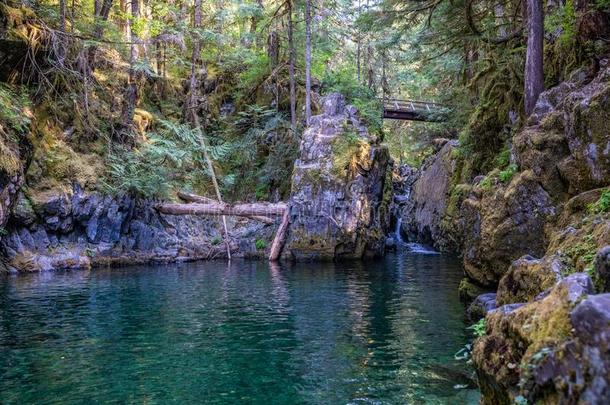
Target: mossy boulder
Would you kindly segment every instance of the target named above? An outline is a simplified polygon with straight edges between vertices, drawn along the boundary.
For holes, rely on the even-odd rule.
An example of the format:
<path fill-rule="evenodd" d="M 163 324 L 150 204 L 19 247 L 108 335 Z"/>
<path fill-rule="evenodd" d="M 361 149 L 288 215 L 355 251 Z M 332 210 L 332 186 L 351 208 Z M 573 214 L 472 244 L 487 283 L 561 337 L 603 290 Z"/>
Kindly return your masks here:
<path fill-rule="evenodd" d="M 459 296 L 462 301 L 466 302 L 470 302 L 472 301 L 485 292 L 485 289 L 478 285 L 474 283 L 471 279 L 467 278 L 463 278 L 460 282 L 458 289 Z"/>
<path fill-rule="evenodd" d="M 542 259 L 536 259 L 528 255 L 526 255 L 512 263 L 508 271 L 502 278 L 499 283 L 497 293 L 497 304 L 500 305 L 533 301 L 538 296 L 555 285 L 560 280 L 564 265 L 559 256 L 546 256 Z"/>
<path fill-rule="evenodd" d="M 610 292 L 610 244 L 600 249 L 597 253 L 594 261 L 594 265 L 593 269 L 594 273 L 593 277 L 594 283 L 598 291 L 603 292 Z"/>
<path fill-rule="evenodd" d="M 513 261 L 526 254 L 541 257 L 545 251 L 545 225 L 556 213 L 555 208 L 548 194 L 530 170 L 517 174 L 508 185 L 498 185 L 492 189 L 471 194 L 462 204 L 461 211 L 460 226 L 464 239 L 463 260 L 466 274 L 480 284 L 486 286 L 495 286 Z"/>
<path fill-rule="evenodd" d="M 473 361 L 476 368 L 483 397 L 482 404 L 512 404 L 518 396 L 524 394 L 523 389 L 528 383 L 535 385 L 536 375 L 531 372 L 545 355 L 554 348 L 573 337 L 573 327 L 570 321 L 570 313 L 577 304 L 594 291 L 590 278 L 586 274 L 578 273 L 566 278 L 557 284 L 546 297 L 515 308 L 514 304 L 499 307 L 486 316 L 486 335 L 476 340 L 473 349 Z"/>

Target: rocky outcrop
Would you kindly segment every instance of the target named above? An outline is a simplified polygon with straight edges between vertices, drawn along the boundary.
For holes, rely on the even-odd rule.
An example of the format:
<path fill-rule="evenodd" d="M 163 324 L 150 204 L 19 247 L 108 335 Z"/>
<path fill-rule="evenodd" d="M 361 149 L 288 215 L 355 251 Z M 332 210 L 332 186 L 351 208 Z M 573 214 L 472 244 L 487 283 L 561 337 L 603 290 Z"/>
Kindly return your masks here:
<path fill-rule="evenodd" d="M 590 295 L 593 291 L 592 282 L 586 274 L 576 273 L 562 280 L 546 295 L 526 305 L 508 309 L 506 305 L 490 312 L 486 318 L 486 336 L 476 340 L 473 351 L 473 360 L 478 372 L 479 382 L 483 395 L 482 404 L 511 404 L 516 402 L 565 404 L 576 403 L 603 404 L 610 396 L 610 304 L 610 294 Z"/>
<path fill-rule="evenodd" d="M 500 184 L 493 190 L 473 193 L 462 203 L 458 227 L 464 239 L 463 263 L 466 273 L 480 284 L 490 286 L 495 285 L 507 270 L 512 261 L 526 254 L 541 257 L 544 253 L 546 244 L 545 225 L 556 213 L 550 197 L 530 171 L 519 173 L 506 187 Z"/>
<path fill-rule="evenodd" d="M 5 259 L 4 267 L 10 271 L 39 271 L 59 269 L 91 268 L 95 266 L 132 264 L 148 262 L 172 262 L 223 257 L 226 253 L 219 221 L 213 218 L 205 217 L 163 215 L 158 213 L 152 201 L 135 199 L 127 196 L 115 197 L 83 192 L 77 185 L 70 195 L 51 193 L 30 197 L 20 192 L 13 208 L 13 215 L 6 227 L 7 233 L 3 239 L 0 248 Z M 264 256 L 265 252 L 256 241 L 263 240 L 268 247 L 273 237 L 274 227 L 245 219 L 230 218 L 232 247 L 235 256 Z"/>
<path fill-rule="evenodd" d="M 436 246 L 448 246 L 451 240 L 462 254 L 465 271 L 468 277 L 461 285 L 461 296 L 469 300 L 477 288 L 498 288 L 496 293 L 482 294 L 473 301 L 467 314 L 473 322 L 485 315 L 487 334 L 475 342 L 473 356 L 485 404 L 534 403 L 607 403 L 609 397 L 609 342 L 610 330 L 608 296 L 610 285 L 610 126 L 610 67 L 607 61 L 600 61 L 600 70 L 593 75 L 579 70 L 566 82 L 542 94 L 534 112 L 525 125 L 511 139 L 510 161 L 484 176 L 464 178 L 463 168 L 468 165 L 462 153 L 450 153 L 444 148 L 425 163 L 415 183 L 409 209 L 403 218 L 406 233 L 419 240 L 431 239 Z"/>
<path fill-rule="evenodd" d="M 455 170 L 456 160 L 455 152 L 459 144 L 456 140 L 444 142 L 438 153 L 427 159 L 419 171 L 411 174 L 410 178 L 416 177 L 411 187 L 411 191 L 401 213 L 402 221 L 402 232 L 409 241 L 422 243 L 430 245 L 442 251 L 455 251 L 459 243 L 456 239 L 457 235 L 448 228 L 451 223 L 449 219 L 451 214 L 448 210 L 452 187 L 452 177 Z"/>
<path fill-rule="evenodd" d="M 540 258 L 561 251 L 565 254 L 566 247 L 578 245 L 585 234 L 576 228 L 588 214 L 587 207 L 599 198 L 601 192 L 598 188 L 608 186 L 610 182 L 610 131 L 606 124 L 610 121 L 610 68 L 605 61 L 599 73 L 593 78 L 581 71 L 575 72 L 569 81 L 543 93 L 527 125 L 512 138 L 514 175 L 506 172 L 495 171 L 473 183 L 473 188 L 460 207 L 455 229 L 463 236 L 463 249 L 464 264 L 467 274 L 480 284 L 492 286 L 498 283 L 513 261 L 525 255 Z M 558 262 L 560 256 L 545 259 Z M 576 270 L 583 271 L 582 263 Z M 595 245 L 604 244 L 598 240 Z"/>
<path fill-rule="evenodd" d="M 304 133 L 300 148 L 300 155 L 294 166 L 290 203 L 290 226 L 283 252 L 283 258 L 299 260 L 325 260 L 369 257 L 383 254 L 385 241 L 381 218 L 386 173 L 389 161 L 388 149 L 367 132 L 366 127 L 360 122 L 356 108 L 347 104 L 340 94 L 332 94 L 323 99 L 323 113 L 311 118 L 310 124 Z"/>
<path fill-rule="evenodd" d="M 4 228 L 10 216 L 11 209 L 17 197 L 17 195 L 23 181 L 23 176 L 19 175 L 11 176 L 6 173 L 0 173 L 0 229 L 2 229 L 5 234 Z M 0 233 L 0 240 L 1 240 L 4 235 Z"/>
<path fill-rule="evenodd" d="M 469 275 L 480 283 L 499 284 L 495 302 L 499 309 L 490 311 L 486 317 L 487 335 L 475 341 L 473 360 L 478 373 L 484 404 L 507 404 L 516 402 L 569 404 L 576 403 L 603 404 L 610 398 L 610 295 L 601 293 L 609 290 L 608 258 L 610 254 L 610 213 L 606 209 L 595 209 L 597 202 L 603 199 L 610 181 L 610 132 L 607 127 L 610 117 L 610 69 L 606 67 L 593 79 L 578 71 L 570 81 L 544 93 L 526 127 L 513 138 L 513 153 L 519 171 L 506 184 L 492 174 L 487 176 L 492 188 L 473 193 L 462 205 L 465 238 L 464 264 Z"/>

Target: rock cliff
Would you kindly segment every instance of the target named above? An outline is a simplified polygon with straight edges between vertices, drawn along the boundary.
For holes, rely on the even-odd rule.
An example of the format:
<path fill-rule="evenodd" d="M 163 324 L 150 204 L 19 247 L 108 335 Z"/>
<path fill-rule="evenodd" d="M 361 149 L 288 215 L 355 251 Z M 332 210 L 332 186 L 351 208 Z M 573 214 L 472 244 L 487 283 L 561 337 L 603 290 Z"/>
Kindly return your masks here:
<path fill-rule="evenodd" d="M 511 139 L 510 164 L 473 179 L 464 178 L 459 169 L 463 164 L 458 144 L 447 144 L 426 162 L 417 175 L 409 202 L 403 216 L 403 232 L 413 240 L 431 243 L 443 250 L 456 250 L 462 254 L 465 271 L 470 280 L 463 284 L 497 289 L 497 293 L 483 294 L 472 304 L 469 314 L 474 320 L 486 314 L 486 335 L 476 340 L 473 349 L 473 361 L 478 373 L 484 404 L 537 403 L 606 403 L 610 396 L 610 309 L 609 301 L 610 280 L 610 67 L 607 61 L 600 61 L 600 71 L 590 74 L 583 70 L 575 72 L 568 81 L 541 94 L 534 112 L 525 124 Z"/>
<path fill-rule="evenodd" d="M 300 260 L 328 260 L 346 258 L 359 258 L 383 254 L 385 240 L 381 218 L 386 172 L 389 161 L 388 149 L 367 132 L 366 127 L 360 122 L 356 108 L 347 104 L 340 94 L 332 94 L 324 98 L 322 114 L 313 117 L 302 138 L 299 157 L 294 166 L 290 203 L 290 227 L 283 254 L 285 258 Z"/>

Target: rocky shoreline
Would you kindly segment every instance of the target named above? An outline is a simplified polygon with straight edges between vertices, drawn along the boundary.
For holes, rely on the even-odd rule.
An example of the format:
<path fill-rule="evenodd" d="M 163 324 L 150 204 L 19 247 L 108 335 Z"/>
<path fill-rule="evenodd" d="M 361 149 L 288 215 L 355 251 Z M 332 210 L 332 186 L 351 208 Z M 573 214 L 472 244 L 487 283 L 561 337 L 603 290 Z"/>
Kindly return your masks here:
<path fill-rule="evenodd" d="M 462 283 L 461 296 L 474 300 L 468 313 L 475 320 L 485 315 L 486 334 L 474 342 L 473 358 L 485 404 L 538 403 L 577 403 L 601 404 L 610 401 L 610 212 L 595 207 L 610 192 L 610 71 L 607 61 L 603 61 L 601 70 L 593 77 L 582 70 L 573 74 L 570 80 L 544 92 L 527 124 L 513 136 L 509 168 L 504 171 L 496 170 L 470 180 L 461 173 L 464 164 L 457 141 L 449 141 L 418 170 L 402 170 L 409 175 L 401 181 L 411 184 L 410 198 L 402 206 L 402 234 L 411 240 L 429 243 L 439 250 L 460 253 L 467 277 Z M 486 289 L 498 292 L 475 296 Z"/>
<path fill-rule="evenodd" d="M 2 249 L 5 260 L 3 264 L 6 271 L 15 272 L 43 271 L 61 269 L 88 269 L 94 267 L 138 264 L 152 262 L 162 263 L 167 262 L 202 260 L 226 257 L 226 249 L 222 241 L 222 229 L 219 219 L 207 217 L 161 215 L 155 209 L 155 201 L 143 200 L 126 196 L 114 197 L 85 192 L 76 184 L 71 194 L 53 195 L 35 201 L 27 196 L 27 191 L 18 193 L 12 211 L 12 215 L 5 227 L 7 233 L 2 238 Z M 231 249 L 237 257 L 263 258 L 273 236 L 275 226 L 244 218 L 230 218 Z"/>

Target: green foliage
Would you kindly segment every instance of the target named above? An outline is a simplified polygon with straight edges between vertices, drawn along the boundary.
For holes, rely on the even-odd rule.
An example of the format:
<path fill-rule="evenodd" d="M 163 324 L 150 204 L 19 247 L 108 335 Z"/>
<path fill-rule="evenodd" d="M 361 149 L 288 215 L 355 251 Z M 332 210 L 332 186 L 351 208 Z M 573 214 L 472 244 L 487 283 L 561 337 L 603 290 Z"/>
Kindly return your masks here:
<path fill-rule="evenodd" d="M 249 198 L 253 193 L 258 200 L 268 199 L 271 190 L 278 190 L 283 197 L 289 192 L 293 163 L 297 153 L 298 139 L 290 128 L 290 124 L 284 115 L 275 110 L 254 105 L 246 105 L 226 127 L 217 128 L 217 135 L 229 140 L 234 147 L 228 160 L 222 165 L 225 171 L 233 174 L 235 181 L 233 186 L 228 189 L 236 199 Z"/>
<path fill-rule="evenodd" d="M 596 8 L 600 9 L 598 10 L 603 10 L 607 11 L 610 10 L 610 0 L 596 0 L 595 2 Z"/>
<path fill-rule="evenodd" d="M 215 236 L 211 241 L 210 243 L 215 246 L 216 245 L 220 244 L 222 242 L 222 238 L 218 237 L 220 236 Z"/>
<path fill-rule="evenodd" d="M 492 189 L 493 185 L 493 181 L 492 177 L 488 175 L 480 181 L 479 185 L 482 189 L 486 191 L 490 191 Z"/>
<path fill-rule="evenodd" d="M 509 148 L 504 148 L 494 159 L 494 161 L 495 167 L 499 168 L 503 168 L 510 164 L 510 152 Z"/>
<path fill-rule="evenodd" d="M 557 7 L 554 13 L 551 14 L 545 18 L 545 32 L 553 32 L 557 30 L 562 30 L 558 40 L 564 44 L 570 44 L 576 37 L 577 19 L 573 0 L 567 0 L 562 7 Z"/>
<path fill-rule="evenodd" d="M 505 170 L 501 171 L 500 171 L 498 176 L 501 182 L 503 183 L 507 183 L 511 180 L 514 175 L 518 170 L 518 166 L 514 164 L 510 164 Z"/>
<path fill-rule="evenodd" d="M 380 133 L 383 121 L 381 114 L 382 110 L 381 103 L 376 97 L 373 91 L 363 85 L 358 83 L 349 70 L 342 70 L 336 73 L 326 73 L 322 81 L 322 86 L 325 94 L 336 92 L 341 93 L 346 99 L 347 103 L 352 104 L 358 109 L 361 118 L 371 133 Z"/>
<path fill-rule="evenodd" d="M 349 168 L 352 163 L 354 158 L 363 144 L 363 139 L 355 132 L 350 128 L 346 128 L 344 133 L 336 137 L 332 141 L 333 163 L 332 170 L 333 174 L 338 177 L 345 177 Z"/>
<path fill-rule="evenodd" d="M 28 92 L 23 88 L 15 88 L 0 82 L 0 127 L 5 125 L 16 131 L 21 133 L 26 132 L 30 124 L 30 119 L 24 110 L 30 106 L 30 102 L 28 98 Z"/>
<path fill-rule="evenodd" d="M 588 210 L 591 214 L 599 214 L 606 213 L 610 212 L 610 189 L 605 189 L 602 193 L 599 199 L 593 204 L 589 205 Z"/>
<path fill-rule="evenodd" d="M 178 124 L 168 121 L 160 121 L 161 129 L 156 133 L 150 133 L 147 141 L 135 148 L 116 147 L 107 157 L 107 172 L 102 186 L 105 190 L 114 194 L 124 192 L 130 193 L 150 198 L 168 198 L 173 187 L 190 189 L 202 182 L 208 173 L 206 164 L 204 160 L 202 134 L 185 125 Z M 224 159 L 232 153 L 234 147 L 227 143 L 209 136 L 206 141 L 209 155 L 214 160 L 219 161 Z M 220 176 L 221 183 L 229 186 L 233 184 L 235 180 L 234 176 Z"/>
<path fill-rule="evenodd" d="M 266 249 L 267 245 L 267 242 L 263 239 L 257 239 L 255 242 L 255 246 L 257 250 L 262 250 Z"/>
<path fill-rule="evenodd" d="M 486 322 L 485 318 L 483 318 L 479 320 L 479 321 L 468 328 L 469 329 L 473 330 L 474 335 L 477 337 L 482 337 L 486 335 Z"/>
<path fill-rule="evenodd" d="M 574 272 L 576 269 L 576 264 L 581 263 L 584 267 L 584 271 L 590 274 L 593 272 L 593 264 L 597 251 L 597 247 L 592 235 L 586 235 L 582 241 L 570 247 L 564 252 L 565 256 L 569 259 L 564 276 Z"/>

